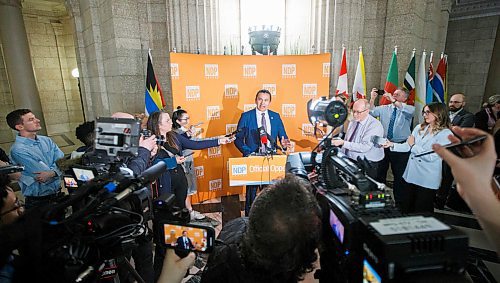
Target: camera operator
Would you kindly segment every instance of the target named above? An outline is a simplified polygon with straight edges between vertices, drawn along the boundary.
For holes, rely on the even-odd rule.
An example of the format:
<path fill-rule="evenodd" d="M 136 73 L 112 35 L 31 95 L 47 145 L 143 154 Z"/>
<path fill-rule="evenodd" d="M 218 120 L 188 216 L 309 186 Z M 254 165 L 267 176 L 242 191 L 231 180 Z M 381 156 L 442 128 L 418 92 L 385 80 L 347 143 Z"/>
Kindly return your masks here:
<path fill-rule="evenodd" d="M 497 159 L 493 138 L 489 133 L 487 139 L 481 144 L 476 144 L 473 146 L 464 147 L 460 152 L 463 158 L 457 156 L 449 150 L 437 144 L 433 144 L 433 150 L 451 167 L 452 173 L 457 183 L 457 191 L 469 206 L 474 214 L 477 218 L 486 235 L 494 246 L 499 256 L 500 254 L 500 218 L 497 216 L 500 209 L 499 189 L 496 181 L 492 179 L 493 173 Z M 461 128 L 456 126 L 452 128 L 453 132 L 459 136 L 449 135 L 449 139 L 452 143 L 456 143 L 460 142 L 459 137 L 464 140 L 486 134 L 484 131 L 473 128 Z"/>
<path fill-rule="evenodd" d="M 201 282 L 296 282 L 303 279 L 306 273 L 311 271 L 314 263 L 317 259 L 316 249 L 320 240 L 321 220 L 320 209 L 309 184 L 293 175 L 289 174 L 285 178 L 270 186 L 257 197 L 251 208 L 249 217 L 238 218 L 227 223 L 223 228 L 218 238 L 218 243 L 209 258 L 203 273 Z"/>
<path fill-rule="evenodd" d="M 2 228 L 6 225 L 13 223 L 24 211 L 24 205 L 17 197 L 13 190 L 9 186 L 10 180 L 8 175 L 0 175 L 0 228 Z M 0 282 L 10 282 L 13 280 L 14 272 L 14 264 L 13 266 L 14 254 L 5 255 L 3 249 L 0 260 Z"/>

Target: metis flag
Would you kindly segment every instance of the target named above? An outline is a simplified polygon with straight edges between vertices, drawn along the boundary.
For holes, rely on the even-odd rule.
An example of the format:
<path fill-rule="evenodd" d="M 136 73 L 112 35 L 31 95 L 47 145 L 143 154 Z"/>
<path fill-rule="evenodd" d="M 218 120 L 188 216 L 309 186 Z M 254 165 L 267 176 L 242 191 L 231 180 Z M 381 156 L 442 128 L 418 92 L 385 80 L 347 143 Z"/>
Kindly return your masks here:
<path fill-rule="evenodd" d="M 411 60 L 406 73 L 405 75 L 404 84 L 405 88 L 409 91 L 409 96 L 406 104 L 413 105 L 415 104 L 415 77 L 416 79 L 415 67 L 416 63 L 415 62 L 415 49 L 413 49 Z"/>
<path fill-rule="evenodd" d="M 347 48 L 343 47 L 342 52 L 342 58 L 340 71 L 337 84 L 336 95 L 342 95 L 346 98 L 348 98 L 348 85 L 347 72 L 346 53 L 346 49 Z"/>
<path fill-rule="evenodd" d="M 397 52 L 397 46 L 393 52 L 393 53 L 391 61 L 387 75 L 386 82 L 384 89 L 387 92 L 392 94 L 397 90 L 398 82 L 398 73 Z M 390 100 L 383 96 L 380 99 L 379 103 L 380 105 L 391 104 Z"/>
<path fill-rule="evenodd" d="M 147 75 L 146 79 L 145 102 L 145 112 L 147 116 L 154 112 L 159 111 L 165 107 L 166 105 L 161 89 L 153 69 L 151 53 L 149 49 L 148 54 Z"/>
<path fill-rule="evenodd" d="M 433 91 L 433 101 L 444 102 L 445 102 L 445 85 L 447 64 L 447 60 L 443 53 L 442 55 L 441 53 L 441 58 L 439 62 L 431 84 Z"/>
<path fill-rule="evenodd" d="M 359 56 L 358 63 L 354 80 L 352 94 L 352 101 L 356 101 L 356 100 L 365 98 L 366 96 L 366 81 L 365 68 L 363 55 L 361 46 L 359 49 Z"/>
<path fill-rule="evenodd" d="M 426 96 L 427 76 L 425 64 L 426 58 L 426 53 L 424 49 L 421 59 L 418 70 L 416 88 L 415 111 L 418 118 L 417 120 L 419 124 L 423 121 L 422 115 L 420 115 L 426 103 Z"/>

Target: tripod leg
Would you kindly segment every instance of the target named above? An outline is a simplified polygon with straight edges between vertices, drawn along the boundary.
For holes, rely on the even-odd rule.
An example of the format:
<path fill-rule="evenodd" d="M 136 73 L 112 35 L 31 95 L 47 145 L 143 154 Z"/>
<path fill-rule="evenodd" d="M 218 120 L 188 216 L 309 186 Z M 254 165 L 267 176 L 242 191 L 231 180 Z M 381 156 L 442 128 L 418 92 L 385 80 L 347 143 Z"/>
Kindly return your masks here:
<path fill-rule="evenodd" d="M 124 267 L 134 278 L 138 283 L 145 283 L 145 282 L 142 278 L 132 266 L 128 260 L 124 257 L 121 257 L 119 261 L 120 263 L 124 265 Z"/>

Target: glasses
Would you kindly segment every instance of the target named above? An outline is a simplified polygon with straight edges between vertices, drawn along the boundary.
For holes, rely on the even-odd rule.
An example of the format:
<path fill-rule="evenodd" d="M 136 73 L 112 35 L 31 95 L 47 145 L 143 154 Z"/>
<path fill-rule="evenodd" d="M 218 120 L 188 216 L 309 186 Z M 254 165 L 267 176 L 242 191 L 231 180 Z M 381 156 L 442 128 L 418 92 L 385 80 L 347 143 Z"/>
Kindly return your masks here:
<path fill-rule="evenodd" d="M 450 104 L 460 104 L 464 102 L 458 101 L 449 101 Z"/>
<path fill-rule="evenodd" d="M 177 119 L 182 121 L 183 120 L 189 120 L 190 118 L 191 117 L 187 117 L 185 118 L 179 119 Z"/>
<path fill-rule="evenodd" d="M 17 198 L 14 204 L 14 207 L 12 208 L 7 211 L 0 214 L 0 217 L 2 217 L 14 211 L 18 210 L 22 213 L 24 210 L 25 203 L 22 201 L 18 199 Z"/>
<path fill-rule="evenodd" d="M 422 115 L 424 116 L 427 115 L 432 114 L 432 112 L 427 110 L 428 111 L 422 111 Z"/>
<path fill-rule="evenodd" d="M 360 111 L 356 111 L 354 110 L 352 111 L 353 115 L 359 114 L 358 115 L 363 113 L 364 112 L 368 110 L 369 109 L 367 109 Z"/>

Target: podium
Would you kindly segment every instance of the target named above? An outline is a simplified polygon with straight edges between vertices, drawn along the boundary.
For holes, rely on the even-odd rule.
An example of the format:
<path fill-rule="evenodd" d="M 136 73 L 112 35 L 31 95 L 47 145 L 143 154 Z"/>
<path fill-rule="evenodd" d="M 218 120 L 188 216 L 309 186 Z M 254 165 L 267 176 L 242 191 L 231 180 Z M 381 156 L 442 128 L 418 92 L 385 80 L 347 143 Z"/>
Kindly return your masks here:
<path fill-rule="evenodd" d="M 285 169 L 287 157 L 286 155 L 275 155 L 271 156 L 253 156 L 237 158 L 229 158 L 228 165 L 229 185 L 232 186 L 255 185 L 265 185 L 272 184 L 277 179 L 283 178 L 285 175 Z M 222 214 L 222 220 L 223 224 L 235 218 L 240 217 L 241 213 L 239 195 L 221 196 Z"/>
<path fill-rule="evenodd" d="M 237 158 L 229 158 L 229 186 L 255 185 L 266 185 L 274 183 L 274 180 L 282 178 L 285 176 L 285 171 L 287 156 L 285 155 L 274 155 L 270 156 L 253 156 Z"/>

